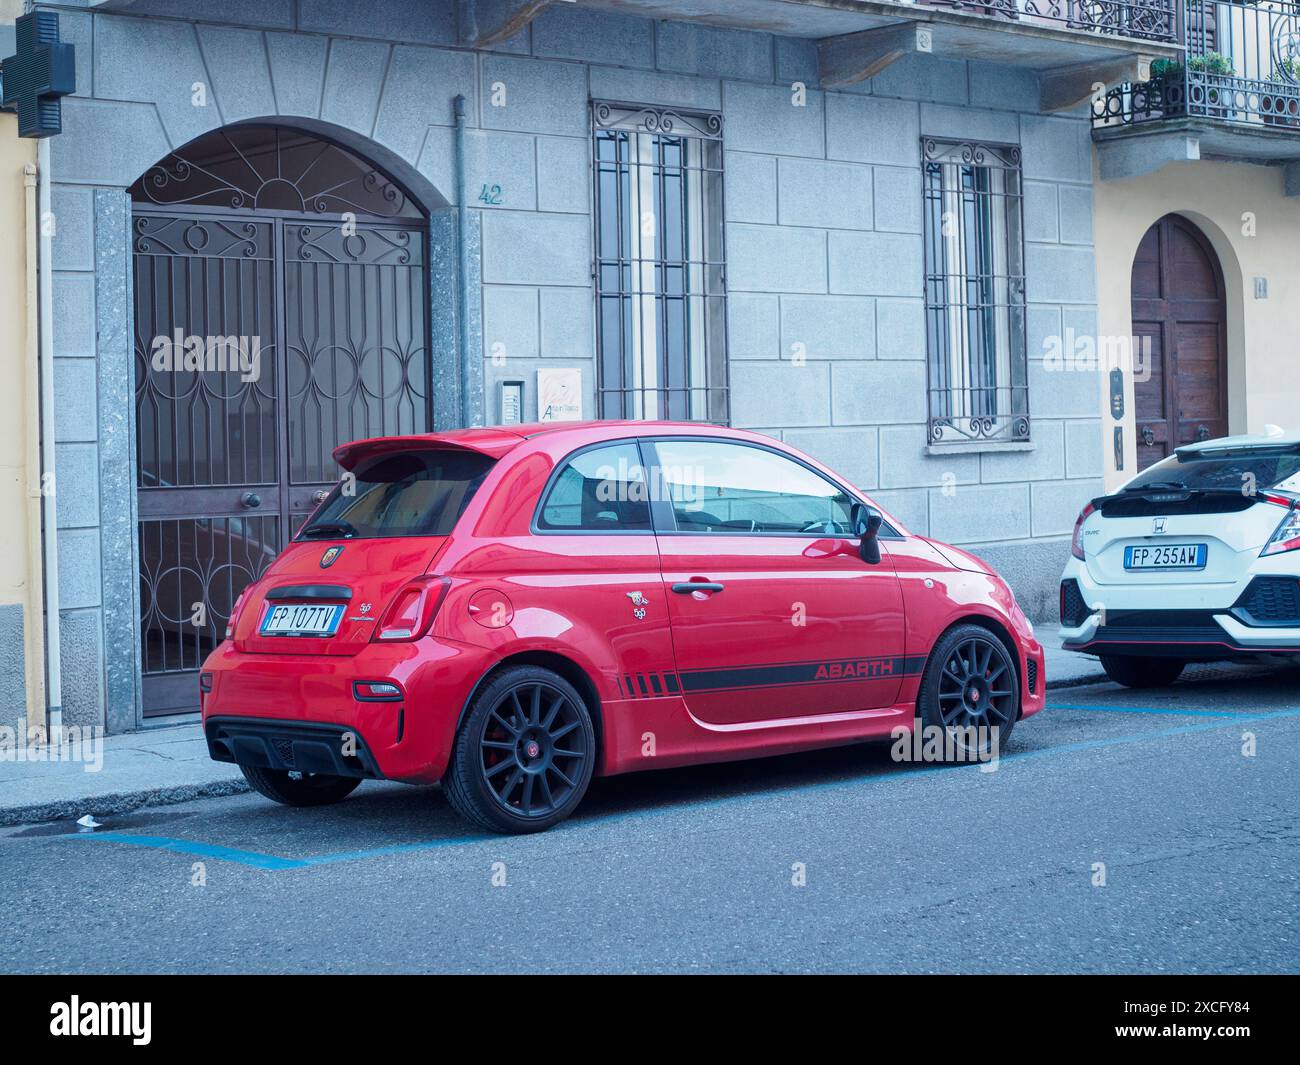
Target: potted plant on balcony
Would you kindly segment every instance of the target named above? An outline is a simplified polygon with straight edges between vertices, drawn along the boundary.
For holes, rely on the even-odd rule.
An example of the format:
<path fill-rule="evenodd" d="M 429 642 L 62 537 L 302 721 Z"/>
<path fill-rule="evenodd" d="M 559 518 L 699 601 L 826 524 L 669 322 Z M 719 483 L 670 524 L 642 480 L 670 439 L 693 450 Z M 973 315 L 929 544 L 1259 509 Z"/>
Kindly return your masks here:
<path fill-rule="evenodd" d="M 1235 72 L 1233 61 L 1223 54 L 1213 51 L 1189 57 L 1186 67 L 1180 62 L 1173 60 L 1155 60 L 1151 66 L 1149 100 L 1160 101 L 1160 108 L 1165 117 L 1178 117 L 1188 114 L 1188 96 L 1192 97 L 1196 105 L 1192 113 L 1224 118 L 1231 117 L 1232 113 L 1219 86 L 1208 83 L 1205 78 L 1185 77 L 1186 73 L 1225 76 L 1233 76 Z"/>
<path fill-rule="evenodd" d="M 1189 57 L 1188 67 L 1191 72 L 1212 75 L 1233 77 L 1236 73 L 1233 59 L 1218 52 L 1210 51 L 1201 55 Z M 1232 96 L 1231 90 L 1222 90 L 1217 86 L 1202 80 L 1204 92 L 1203 103 L 1208 113 L 1215 117 L 1226 118 L 1237 117 L 1230 103 Z"/>
<path fill-rule="evenodd" d="M 1185 113 L 1185 82 L 1183 65 L 1175 60 L 1157 59 L 1151 63 L 1148 80 L 1135 83 L 1131 86 L 1132 97 L 1131 108 L 1135 119 L 1144 120 L 1172 117 Z"/>
<path fill-rule="evenodd" d="M 1281 126 L 1300 126 L 1300 59 L 1291 58 L 1278 62 L 1268 76 L 1267 81 L 1278 86 L 1281 91 L 1272 93 L 1264 90 L 1260 92 L 1260 113 L 1264 123 Z"/>

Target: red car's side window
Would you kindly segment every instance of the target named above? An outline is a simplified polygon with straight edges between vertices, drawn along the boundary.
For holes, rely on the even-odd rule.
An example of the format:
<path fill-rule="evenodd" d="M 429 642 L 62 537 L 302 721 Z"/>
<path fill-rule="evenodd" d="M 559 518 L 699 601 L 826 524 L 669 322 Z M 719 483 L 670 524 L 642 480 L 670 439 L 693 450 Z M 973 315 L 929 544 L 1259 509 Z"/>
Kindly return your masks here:
<path fill-rule="evenodd" d="M 779 453 L 762 448 L 722 441 L 677 439 L 655 441 L 658 458 L 657 482 L 664 486 L 677 532 L 732 534 L 841 535 L 849 528 L 852 500 L 841 488 L 807 467 Z"/>
<path fill-rule="evenodd" d="M 652 532 L 646 472 L 642 465 L 638 447 L 634 441 L 623 442 L 583 450 L 567 459 L 544 492 L 535 525 L 540 532 Z"/>

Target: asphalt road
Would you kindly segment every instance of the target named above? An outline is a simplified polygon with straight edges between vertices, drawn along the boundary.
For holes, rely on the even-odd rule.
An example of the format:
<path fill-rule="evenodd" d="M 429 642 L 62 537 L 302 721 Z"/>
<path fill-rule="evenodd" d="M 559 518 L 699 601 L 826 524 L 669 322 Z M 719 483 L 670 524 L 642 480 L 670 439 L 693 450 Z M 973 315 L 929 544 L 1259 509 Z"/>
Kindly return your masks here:
<path fill-rule="evenodd" d="M 0 971 L 11 972 L 686 971 L 1125 972 L 1300 972 L 1300 673 L 1231 668 L 1200 671 L 1167 692 L 1130 692 L 1108 684 L 1054 692 L 1045 712 L 1019 725 L 998 768 L 898 766 L 880 744 L 746 763 L 642 774 L 596 782 L 580 815 L 542 836 L 486 838 L 469 833 L 436 789 L 367 783 L 342 805 L 314 810 L 284 810 L 254 795 L 215 799 L 121 816 L 93 834 L 68 834 L 66 823 L 0 833 Z M 1247 734 L 1254 734 L 1255 755 L 1242 754 Z"/>

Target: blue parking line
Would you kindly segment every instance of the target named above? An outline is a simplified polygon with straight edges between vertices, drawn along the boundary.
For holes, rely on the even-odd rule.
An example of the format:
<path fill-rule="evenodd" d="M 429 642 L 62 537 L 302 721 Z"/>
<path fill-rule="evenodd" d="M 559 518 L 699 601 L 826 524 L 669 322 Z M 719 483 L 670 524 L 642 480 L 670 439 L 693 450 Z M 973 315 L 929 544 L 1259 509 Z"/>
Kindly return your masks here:
<path fill-rule="evenodd" d="M 311 863 L 307 860 L 285 858 L 278 856 L 199 842 L 167 837 L 145 836 L 126 833 L 108 832 L 104 833 L 78 833 L 58 838 L 70 840 L 106 841 L 189 854 L 197 857 L 215 859 L 267 870 L 278 871 L 303 867 Z"/>
<path fill-rule="evenodd" d="M 187 854 L 197 857 L 226 861 L 266 870 L 279 871 L 378 857 L 411 851 L 466 844 L 501 838 L 496 836 L 457 837 L 357 851 L 318 855 L 297 859 L 175 838 L 136 835 L 128 833 L 107 832 L 103 833 L 77 833 L 61 838 L 77 840 L 94 840 L 120 843 Z"/>
<path fill-rule="evenodd" d="M 362 860 L 371 858 L 439 848 L 449 846 L 456 846 L 502 839 L 499 834 L 462 837 L 452 837 L 409 844 L 402 844 L 359 851 L 333 853 L 310 857 L 300 860 L 302 866 L 313 866 L 331 864 L 345 861 Z"/>
<path fill-rule="evenodd" d="M 332 853 L 296 859 L 174 838 L 111 833 L 79 834 L 57 837 L 66 840 L 106 841 L 153 848 L 220 860 L 274 872 L 361 860 L 386 855 L 415 852 L 503 839 L 496 835 L 446 838 L 380 848 Z M 1300 716 L 1300 708 L 1258 714 L 1220 714 L 1204 711 L 1198 713 L 1216 718 L 1212 721 L 1120 736 L 1078 741 L 1060 746 L 1010 754 L 1000 759 L 1000 764 L 1100 749 L 1131 743 L 1214 731 L 1232 724 L 1263 722 Z M 815 791 L 861 787 L 866 783 L 961 770 L 978 771 L 978 765 L 931 764 L 923 766 L 906 766 L 863 779 L 825 781 L 798 786 L 795 791 Z M 578 827 L 584 824 L 633 820 L 665 813 L 677 808 L 677 804 L 602 815 L 577 822 Z M 753 801 L 754 795 L 747 792 L 690 803 L 698 809 Z M 1149 713 L 1164 711 L 1138 710 Z"/>
<path fill-rule="evenodd" d="M 1057 710 L 1070 711 L 1103 712 L 1206 717 L 1227 718 L 1251 716 L 1251 711 L 1220 711 L 1189 709 L 1136 707 L 1092 706 L 1086 705 L 1047 705 L 1044 711 L 1053 711 Z"/>

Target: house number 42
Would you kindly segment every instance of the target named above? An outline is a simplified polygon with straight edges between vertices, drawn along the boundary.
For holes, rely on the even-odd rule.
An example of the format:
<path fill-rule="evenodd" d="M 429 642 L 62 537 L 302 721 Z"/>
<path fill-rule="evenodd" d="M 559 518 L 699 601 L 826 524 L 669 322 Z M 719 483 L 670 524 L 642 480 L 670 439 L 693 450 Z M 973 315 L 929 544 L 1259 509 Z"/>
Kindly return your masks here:
<path fill-rule="evenodd" d="M 484 184 L 478 198 L 479 201 L 487 205 L 497 206 L 503 204 L 503 190 L 501 185 L 497 184 L 490 185 Z"/>

